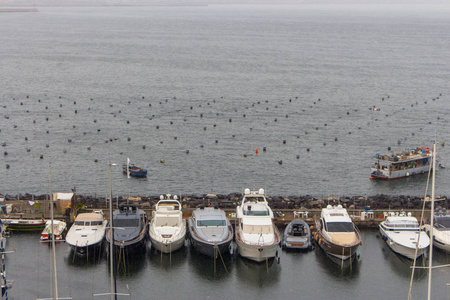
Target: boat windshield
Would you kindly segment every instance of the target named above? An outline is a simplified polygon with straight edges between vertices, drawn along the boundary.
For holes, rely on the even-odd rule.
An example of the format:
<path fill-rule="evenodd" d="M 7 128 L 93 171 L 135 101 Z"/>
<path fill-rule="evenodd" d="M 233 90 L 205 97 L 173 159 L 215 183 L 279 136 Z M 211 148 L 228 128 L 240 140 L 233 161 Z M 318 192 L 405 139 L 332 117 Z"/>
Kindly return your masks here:
<path fill-rule="evenodd" d="M 174 227 L 178 227 L 179 225 L 179 219 L 177 218 L 157 218 L 155 221 L 155 226 L 160 227 L 169 226 Z"/>
<path fill-rule="evenodd" d="M 325 225 L 327 226 L 327 231 L 330 232 L 353 232 L 354 230 L 354 228 L 353 223 L 349 222 L 329 222 Z"/>
<path fill-rule="evenodd" d="M 392 222 L 391 222 L 388 220 L 385 222 L 386 226 L 396 228 L 418 228 L 419 226 L 418 222 L 413 220 L 396 220 Z"/>
<path fill-rule="evenodd" d="M 102 221 L 75 221 L 75 225 L 82 226 L 97 226 L 102 225 Z"/>
<path fill-rule="evenodd" d="M 450 217 L 436 217 L 436 227 L 439 229 L 450 229 Z"/>
<path fill-rule="evenodd" d="M 197 222 L 197 226 L 226 226 L 226 220 L 198 220 Z"/>
<path fill-rule="evenodd" d="M 274 233 L 272 225 L 243 225 L 243 232 L 249 234 L 272 234 Z"/>
<path fill-rule="evenodd" d="M 139 219 L 115 219 L 113 225 L 114 223 L 114 227 L 138 227 L 139 225 Z"/>

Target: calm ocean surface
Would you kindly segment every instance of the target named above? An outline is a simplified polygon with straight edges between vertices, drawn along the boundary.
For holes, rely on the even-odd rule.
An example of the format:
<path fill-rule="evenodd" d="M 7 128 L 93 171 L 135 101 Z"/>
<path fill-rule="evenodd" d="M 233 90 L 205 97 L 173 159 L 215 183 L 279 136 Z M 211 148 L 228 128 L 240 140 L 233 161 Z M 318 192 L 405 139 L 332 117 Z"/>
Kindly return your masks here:
<path fill-rule="evenodd" d="M 78 194 L 104 196 L 107 192 L 108 161 L 122 165 L 129 156 L 131 161 L 150 170 L 147 180 L 126 179 L 120 167 L 113 168 L 114 195 L 192 194 L 241 192 L 246 188 L 265 188 L 269 195 L 356 195 L 395 194 L 424 195 L 426 175 L 392 182 L 372 182 L 369 177 L 375 153 L 421 146 L 431 147 L 431 141 L 445 142 L 449 141 L 450 11 L 448 7 L 418 6 L 362 6 L 218 5 L 199 7 L 40 7 L 38 13 L 4 13 L 0 15 L 1 97 L 0 115 L 1 169 L 0 194 L 49 193 L 48 164 L 52 165 L 53 191 L 67 192 L 76 185 Z M 227 261 L 228 274 L 219 265 L 217 275 L 213 274 L 213 264 L 184 248 L 170 257 L 149 253 L 135 259 L 129 275 L 118 276 L 118 290 L 124 293 L 128 284 L 133 299 L 243 299 L 327 299 L 404 299 L 408 294 L 410 266 L 391 252 L 374 231 L 364 231 L 359 261 L 351 271 L 342 271 L 318 250 L 305 253 L 281 253 L 281 264 L 259 265 L 235 257 Z M 38 243 L 38 234 L 14 234 L 7 241 L 17 251 L 7 256 L 8 279 L 16 280 L 9 299 L 32 299 L 50 296 L 50 248 Z M 94 265 L 72 260 L 66 244 L 56 246 L 61 296 L 71 295 L 76 299 L 93 299 L 92 294 L 108 291 L 108 265 L 104 258 Z M 436 270 L 434 275 L 435 299 L 449 299 L 447 268 Z M 450 194 L 450 173 L 440 168 L 436 180 L 437 194 Z M 427 277 L 420 273 L 414 284 L 415 299 L 424 299 Z M 438 147 L 441 164 L 449 165 L 449 145 Z M 437 252 L 436 263 L 448 263 L 447 255 Z M 368 110 L 374 106 L 381 111 Z"/>

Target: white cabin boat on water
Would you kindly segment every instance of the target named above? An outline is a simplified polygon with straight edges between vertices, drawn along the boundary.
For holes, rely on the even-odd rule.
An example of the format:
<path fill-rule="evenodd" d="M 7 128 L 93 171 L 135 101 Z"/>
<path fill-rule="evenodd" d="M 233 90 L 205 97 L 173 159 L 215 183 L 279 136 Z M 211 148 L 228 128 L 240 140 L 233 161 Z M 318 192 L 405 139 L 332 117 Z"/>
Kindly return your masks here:
<path fill-rule="evenodd" d="M 101 248 L 104 240 L 108 221 L 104 220 L 103 211 L 94 211 L 90 213 L 82 213 L 77 216 L 73 224 L 66 235 L 66 241 L 78 255 L 83 256 L 97 248 Z"/>
<path fill-rule="evenodd" d="M 170 200 L 170 194 L 166 194 L 166 198 L 161 195 L 160 200 L 156 205 L 155 211 L 153 211 L 152 218 L 150 225 L 149 234 L 152 246 L 152 247 L 161 252 L 168 253 L 175 251 L 181 248 L 184 244 L 186 233 L 186 222 L 182 217 L 181 205 L 176 195 Z"/>
<path fill-rule="evenodd" d="M 434 213 L 433 232 L 433 245 L 438 248 L 446 252 L 450 252 L 450 214 L 442 213 Z M 425 224 L 424 227 L 427 233 L 430 235 L 430 224 Z"/>
<path fill-rule="evenodd" d="M 388 180 L 401 178 L 424 173 L 431 171 L 430 166 L 432 164 L 433 156 L 433 152 L 427 147 L 419 147 L 414 149 L 407 149 L 401 153 L 396 154 L 393 152 L 389 155 L 381 155 L 378 153 L 374 156 L 377 160 L 371 170 L 371 179 L 375 179 Z"/>
<path fill-rule="evenodd" d="M 264 193 L 264 188 L 257 191 L 250 191 L 250 189 L 245 189 L 243 198 L 241 204 L 236 208 L 238 223 L 235 230 L 236 241 L 240 255 L 251 260 L 258 262 L 262 262 L 269 258 L 273 258 L 277 255 L 278 245 L 280 242 L 280 234 L 277 228 L 273 222 L 273 212 L 269 206 Z"/>
<path fill-rule="evenodd" d="M 430 244 L 430 240 L 426 232 L 421 229 L 417 220 L 415 217 L 407 216 L 392 216 L 380 223 L 379 228 L 382 238 L 393 251 L 410 259 L 413 259 L 426 253 Z M 417 256 L 415 256 L 416 251 L 416 247 L 418 243 Z M 420 235 L 420 241 L 418 240 Z"/>

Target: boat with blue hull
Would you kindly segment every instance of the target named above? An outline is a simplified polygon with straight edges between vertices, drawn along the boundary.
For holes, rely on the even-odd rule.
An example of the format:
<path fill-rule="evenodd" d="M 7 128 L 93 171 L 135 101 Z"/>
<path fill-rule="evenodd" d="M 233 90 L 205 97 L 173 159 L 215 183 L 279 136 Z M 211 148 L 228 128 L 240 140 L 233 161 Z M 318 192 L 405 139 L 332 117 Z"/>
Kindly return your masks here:
<path fill-rule="evenodd" d="M 228 220 L 224 211 L 215 207 L 200 207 L 193 212 L 192 215 L 188 220 L 189 234 L 191 245 L 197 252 L 210 257 L 216 258 L 220 255 L 230 254 L 230 245 L 233 239 L 234 232 L 229 220 Z"/>
<path fill-rule="evenodd" d="M 128 175 L 132 177 L 142 177 L 142 178 L 147 176 L 147 170 L 143 168 L 138 167 L 133 164 L 129 165 L 125 164 L 123 166 L 123 173 Z"/>
<path fill-rule="evenodd" d="M 286 226 L 283 237 L 282 246 L 283 249 L 292 249 L 307 250 L 312 248 L 311 233 L 310 228 L 304 220 L 299 219 L 295 219 Z"/>
<path fill-rule="evenodd" d="M 148 218 L 146 212 L 137 208 L 137 206 L 133 204 L 124 204 L 119 206 L 119 209 L 113 212 L 114 240 L 114 246 L 121 248 L 125 248 L 132 251 L 145 250 L 145 245 L 148 229 Z M 111 234 L 109 228 L 106 235 L 107 242 L 111 243 Z"/>

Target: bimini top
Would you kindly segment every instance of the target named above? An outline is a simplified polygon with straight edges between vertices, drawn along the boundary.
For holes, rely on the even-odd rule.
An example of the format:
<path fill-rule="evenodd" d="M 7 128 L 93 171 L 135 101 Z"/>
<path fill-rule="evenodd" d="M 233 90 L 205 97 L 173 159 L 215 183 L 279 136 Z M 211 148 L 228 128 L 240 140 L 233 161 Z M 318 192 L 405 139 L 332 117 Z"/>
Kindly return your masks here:
<path fill-rule="evenodd" d="M 416 218 L 414 217 L 388 217 L 384 223 L 385 226 L 388 227 L 398 229 L 410 229 L 419 228 L 419 224 Z"/>
<path fill-rule="evenodd" d="M 321 218 L 323 218 L 325 222 L 352 222 L 348 214 L 346 209 L 341 206 L 343 205 L 334 206 L 328 205 L 327 207 L 322 209 L 321 216 Z"/>

